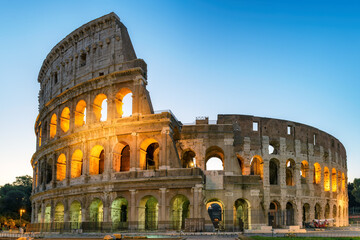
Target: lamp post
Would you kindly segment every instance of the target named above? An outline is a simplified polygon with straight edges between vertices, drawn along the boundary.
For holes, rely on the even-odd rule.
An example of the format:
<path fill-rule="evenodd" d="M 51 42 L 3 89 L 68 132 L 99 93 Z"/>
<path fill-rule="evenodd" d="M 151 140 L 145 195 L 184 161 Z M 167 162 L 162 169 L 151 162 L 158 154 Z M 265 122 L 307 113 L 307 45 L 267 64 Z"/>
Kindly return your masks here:
<path fill-rule="evenodd" d="M 21 218 L 23 213 L 25 213 L 25 209 L 21 209 L 19 210 L 20 214 L 20 228 L 21 226 Z"/>

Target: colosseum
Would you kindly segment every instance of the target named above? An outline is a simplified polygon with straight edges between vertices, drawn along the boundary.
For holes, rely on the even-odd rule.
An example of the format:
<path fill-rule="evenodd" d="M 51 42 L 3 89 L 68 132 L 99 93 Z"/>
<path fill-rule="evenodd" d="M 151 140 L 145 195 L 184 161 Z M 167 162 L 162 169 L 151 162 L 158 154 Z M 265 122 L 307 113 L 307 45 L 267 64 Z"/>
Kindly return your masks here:
<path fill-rule="evenodd" d="M 79 230 L 83 232 L 100 231 L 182 230 L 189 231 L 212 231 L 216 229 L 228 231 L 257 230 L 255 229 L 301 227 L 315 219 L 328 219 L 335 226 L 348 226 L 347 168 L 345 148 L 338 139 L 316 128 L 291 121 L 237 114 L 218 115 L 216 121 L 211 121 L 206 117 L 196 118 L 194 124 L 182 124 L 171 111 L 154 111 L 147 87 L 147 65 L 143 59 L 137 58 L 126 28 L 115 13 L 110 13 L 76 29 L 57 44 L 45 58 L 37 79 L 40 84 L 39 99 L 39 114 L 35 122 L 36 150 L 31 160 L 34 182 L 31 200 L 33 209 L 31 219 L 33 226 L 39 226 L 45 231 Z M 131 112 L 125 114 L 125 105 L 130 106 Z"/>

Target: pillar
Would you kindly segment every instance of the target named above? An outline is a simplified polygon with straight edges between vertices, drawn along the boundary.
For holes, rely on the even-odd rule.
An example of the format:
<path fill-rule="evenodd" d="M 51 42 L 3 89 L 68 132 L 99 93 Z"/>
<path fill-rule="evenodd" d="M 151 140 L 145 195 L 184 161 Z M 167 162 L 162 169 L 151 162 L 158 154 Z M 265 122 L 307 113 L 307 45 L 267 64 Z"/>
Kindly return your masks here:
<path fill-rule="evenodd" d="M 131 195 L 130 198 L 130 214 L 128 219 L 129 223 L 129 229 L 132 230 L 136 229 L 137 228 L 137 224 L 138 218 L 136 214 L 136 191 L 135 189 L 131 189 L 129 190 Z"/>
<path fill-rule="evenodd" d="M 158 229 L 166 229 L 166 194 L 166 188 L 161 188 L 159 189 L 160 193 L 159 210 L 158 225 Z"/>

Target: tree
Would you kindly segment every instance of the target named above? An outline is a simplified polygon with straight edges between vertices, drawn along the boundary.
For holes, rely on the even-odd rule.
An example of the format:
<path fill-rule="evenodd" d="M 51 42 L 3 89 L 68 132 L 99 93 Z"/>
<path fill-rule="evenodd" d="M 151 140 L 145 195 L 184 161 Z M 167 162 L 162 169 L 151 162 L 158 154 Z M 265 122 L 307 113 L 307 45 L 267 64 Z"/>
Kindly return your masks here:
<path fill-rule="evenodd" d="M 354 197 L 357 203 L 360 203 L 360 180 L 359 178 L 355 178 L 353 184 L 352 188 L 353 186 L 353 188 L 351 192 L 351 193 Z"/>
<path fill-rule="evenodd" d="M 32 188 L 32 178 L 29 176 L 19 176 L 21 177 L 16 177 L 16 181 L 11 184 L 6 184 L 0 188 L 0 216 L 3 216 L 7 218 L 19 219 L 19 209 L 25 209 L 25 212 L 22 217 L 25 221 L 30 221 L 31 211 L 31 204 L 30 199 Z"/>

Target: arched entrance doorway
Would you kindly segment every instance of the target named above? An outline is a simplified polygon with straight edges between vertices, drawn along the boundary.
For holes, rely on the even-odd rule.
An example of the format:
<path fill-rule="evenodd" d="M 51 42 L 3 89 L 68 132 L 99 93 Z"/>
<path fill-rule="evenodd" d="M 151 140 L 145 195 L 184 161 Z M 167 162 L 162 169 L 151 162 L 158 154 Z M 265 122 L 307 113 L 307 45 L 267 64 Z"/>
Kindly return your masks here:
<path fill-rule="evenodd" d="M 155 197 L 151 196 L 146 196 L 141 199 L 139 209 L 139 224 L 138 228 L 141 230 L 156 230 L 158 227 L 158 201 Z"/>
<path fill-rule="evenodd" d="M 277 228 L 281 226 L 281 219 L 282 221 L 281 214 L 281 208 L 280 204 L 276 201 L 274 201 L 270 203 L 268 217 L 268 225 L 274 227 L 272 228 Z"/>
<path fill-rule="evenodd" d="M 190 212 L 189 207 L 190 203 L 188 199 L 188 198 L 183 195 L 177 195 L 172 199 L 171 204 L 171 210 L 170 214 L 172 223 L 172 229 L 175 230 L 180 230 L 185 228 L 185 219 L 190 217 Z"/>
<path fill-rule="evenodd" d="M 292 203 L 291 202 L 287 202 L 286 207 L 286 225 L 289 226 L 294 225 L 294 208 Z"/>
<path fill-rule="evenodd" d="M 128 202 L 125 198 L 121 197 L 118 198 L 117 198 L 112 202 L 111 209 L 111 218 L 113 225 L 113 230 L 123 230 L 128 228 Z"/>
<path fill-rule="evenodd" d="M 224 208 L 223 204 L 220 201 L 216 200 L 212 200 L 207 203 L 206 208 L 213 225 L 216 230 L 224 230 L 224 221 L 225 223 L 224 216 Z"/>
<path fill-rule="evenodd" d="M 249 229 L 250 216 L 249 211 L 250 209 L 248 201 L 244 199 L 238 199 L 235 201 L 234 208 L 234 212 L 235 210 L 234 217 L 234 225 L 236 230 L 240 231 L 244 231 L 244 229 Z"/>

